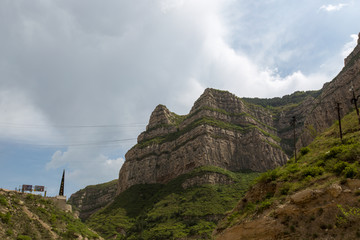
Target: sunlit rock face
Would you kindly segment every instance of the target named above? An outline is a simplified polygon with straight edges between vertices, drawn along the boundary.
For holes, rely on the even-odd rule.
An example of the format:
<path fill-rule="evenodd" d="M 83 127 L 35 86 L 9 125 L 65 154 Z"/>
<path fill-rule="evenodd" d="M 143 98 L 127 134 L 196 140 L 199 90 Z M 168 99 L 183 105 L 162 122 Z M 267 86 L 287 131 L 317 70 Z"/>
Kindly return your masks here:
<path fill-rule="evenodd" d="M 126 161 L 122 167 L 119 175 L 118 194 L 133 185 L 143 183 L 165 183 L 179 175 L 186 173 L 200 166 L 211 165 L 234 171 L 244 170 L 263 171 L 283 165 L 289 157 L 282 151 L 274 124 L 272 113 L 264 108 L 244 103 L 241 99 L 228 92 L 211 89 L 207 89 L 195 103 L 189 114 L 185 116 L 179 116 L 171 112 L 163 105 L 157 106 L 151 115 L 147 130 L 138 136 L 138 144 L 128 151 L 126 155 Z"/>

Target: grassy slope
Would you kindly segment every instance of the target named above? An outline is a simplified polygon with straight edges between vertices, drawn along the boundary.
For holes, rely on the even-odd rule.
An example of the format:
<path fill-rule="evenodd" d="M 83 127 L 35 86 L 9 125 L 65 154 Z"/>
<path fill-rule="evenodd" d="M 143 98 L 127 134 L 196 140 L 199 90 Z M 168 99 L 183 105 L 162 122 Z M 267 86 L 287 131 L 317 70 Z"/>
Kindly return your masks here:
<path fill-rule="evenodd" d="M 73 215 L 69 213 L 66 213 L 57 208 L 52 201 L 37 195 L 27 194 L 23 194 L 11 191 L 7 192 L 0 190 L 0 239 L 53 239 L 56 235 L 61 239 L 73 239 L 79 236 L 87 237 L 90 239 L 98 239 L 98 235 L 92 231 L 78 219 L 75 219 Z M 28 214 L 24 212 L 28 210 Z"/>
<path fill-rule="evenodd" d="M 336 123 L 312 142 L 309 146 L 300 150 L 300 157 L 296 163 L 293 158 L 284 166 L 264 173 L 257 178 L 256 183 L 232 212 L 218 226 L 218 231 L 249 221 L 256 220 L 262 215 L 264 211 L 274 211 L 282 204 L 287 204 L 289 196 L 305 189 L 324 189 L 334 183 L 345 184 L 343 188 L 348 188 L 347 183 L 348 179 L 360 179 L 360 139 L 359 124 L 355 111 L 342 118 L 343 138 L 343 142 L 340 141 L 338 131 L 338 123 Z M 349 226 L 343 225 L 344 221 L 348 223 L 355 219 L 360 220 L 359 216 L 360 208 L 359 199 L 350 200 L 349 196 L 347 204 L 353 204 L 346 207 L 350 212 L 346 210 L 342 210 L 340 205 L 335 220 L 333 219 L 326 225 L 319 226 L 323 230 L 328 230 L 337 228 L 338 232 L 342 227 L 348 228 Z M 257 189 L 265 189 L 262 194 L 256 193 Z M 321 233 L 314 232 L 312 238 L 318 236 Z M 293 225 L 289 232 L 296 231 Z M 355 192 L 352 196 L 358 196 L 359 192 Z M 342 223 L 337 220 L 344 219 Z M 333 201 L 330 198 L 328 202 Z"/>
<path fill-rule="evenodd" d="M 118 179 L 114 179 L 114 180 L 107 182 L 99 184 L 86 186 L 85 188 L 78 191 L 69 198 L 68 203 L 68 204 L 72 205 L 74 211 L 75 210 L 76 210 L 80 212 L 82 211 L 86 213 L 86 212 L 90 212 L 94 210 L 102 208 L 110 202 L 106 202 L 98 203 L 96 201 L 99 196 L 95 194 L 87 194 L 84 198 L 83 195 L 84 193 L 88 192 L 95 193 L 93 192 L 100 193 L 107 190 L 108 189 L 115 189 L 116 191 Z M 83 206 L 87 204 L 92 205 L 92 208 L 86 209 L 85 211 L 77 208 L 76 203 L 80 200 L 83 202 Z M 78 199 L 82 197 L 83 197 L 82 199 Z"/>
<path fill-rule="evenodd" d="M 322 90 L 318 90 L 316 91 L 297 91 L 292 94 L 283 96 L 284 97 L 266 98 L 243 98 L 241 99 L 245 101 L 253 104 L 262 106 L 266 108 L 268 107 L 269 108 L 284 107 L 287 105 L 291 106 L 292 105 L 296 105 L 300 103 L 308 97 L 310 96 L 315 98 L 320 95 L 321 91 Z"/>
<path fill-rule="evenodd" d="M 87 222 L 93 229 L 102 234 L 106 238 L 111 238 L 117 235 L 119 239 L 125 238 L 123 234 L 126 234 L 126 239 L 174 239 L 188 237 L 192 236 L 197 239 L 209 239 L 213 230 L 216 226 L 218 220 L 222 218 L 226 212 L 234 207 L 237 201 L 244 193 L 250 183 L 259 173 L 247 172 L 235 173 L 215 167 L 208 166 L 199 168 L 188 174 L 181 175 L 167 184 L 166 185 L 156 184 L 135 185 L 118 196 L 113 203 L 104 209 L 91 216 Z M 190 187 L 185 190 L 182 187 L 182 183 L 187 179 L 197 176 L 201 176 L 209 172 L 222 174 L 233 180 L 236 183 L 228 185 L 203 185 Z"/>

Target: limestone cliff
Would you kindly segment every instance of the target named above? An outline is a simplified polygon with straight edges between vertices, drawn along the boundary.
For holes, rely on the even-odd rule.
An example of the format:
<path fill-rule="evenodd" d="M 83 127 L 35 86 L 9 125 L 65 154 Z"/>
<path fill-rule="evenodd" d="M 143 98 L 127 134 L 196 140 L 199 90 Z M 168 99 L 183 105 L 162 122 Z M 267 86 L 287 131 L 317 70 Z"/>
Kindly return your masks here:
<path fill-rule="evenodd" d="M 151 116 L 146 131 L 140 134 L 138 138 L 138 144 L 128 151 L 126 155 L 126 160 L 120 171 L 118 186 L 118 194 L 135 184 L 148 183 L 165 183 L 179 175 L 186 173 L 197 167 L 209 165 L 216 166 L 233 171 L 245 170 L 264 171 L 284 164 L 288 158 L 281 148 L 280 143 L 274 124 L 272 112 L 261 107 L 248 104 L 229 92 L 211 89 L 207 89 L 195 103 L 189 114 L 183 117 L 171 112 L 163 105 L 157 106 Z"/>

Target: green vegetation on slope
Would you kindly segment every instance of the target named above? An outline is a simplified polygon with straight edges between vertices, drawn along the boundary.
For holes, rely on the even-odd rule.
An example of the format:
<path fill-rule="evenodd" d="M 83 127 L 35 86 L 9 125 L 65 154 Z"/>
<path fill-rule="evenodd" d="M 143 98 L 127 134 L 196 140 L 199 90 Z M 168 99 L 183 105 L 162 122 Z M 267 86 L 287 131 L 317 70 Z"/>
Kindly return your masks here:
<path fill-rule="evenodd" d="M 28 194 L 24 194 L 12 191 L 7 192 L 7 191 L 0 190 L 0 239 L 54 239 L 56 235 L 60 239 L 74 239 L 80 236 L 86 237 L 89 239 L 99 239 L 98 235 L 92 231 L 83 223 L 79 219 L 75 219 L 73 215 L 65 212 L 57 208 L 52 201 L 37 195 Z"/>
<path fill-rule="evenodd" d="M 68 204 L 71 204 L 74 210 L 80 211 L 80 217 L 83 221 L 85 219 L 95 211 L 107 205 L 111 201 L 110 197 L 105 200 L 103 199 L 99 200 L 100 197 L 104 197 L 105 193 L 106 195 L 115 197 L 117 186 L 117 179 L 100 184 L 86 186 L 85 188 L 78 191 L 74 194 L 72 194 L 68 201 Z M 79 210 L 79 205 L 81 206 Z"/>
<path fill-rule="evenodd" d="M 255 199 L 244 199 L 240 202 L 238 207 L 217 227 L 223 229 L 236 224 L 246 219 L 251 219 L 272 206 L 276 204 L 283 204 L 287 196 L 304 189 L 328 186 L 337 181 L 346 182 L 346 179 L 360 179 L 360 136 L 358 119 L 355 111 L 342 118 L 343 138 L 343 143 L 339 138 L 338 121 L 331 127 L 319 136 L 307 147 L 301 149 L 299 153 L 300 155 L 296 163 L 293 158 L 284 166 L 274 169 L 262 174 L 256 179 L 256 183 L 251 189 L 267 188 L 263 195 L 259 194 Z"/>
<path fill-rule="evenodd" d="M 198 168 L 187 174 L 182 175 L 174 179 L 167 184 L 163 185 L 159 184 L 145 184 L 135 185 L 125 191 L 118 196 L 113 203 L 91 216 L 87 222 L 93 229 L 102 234 L 105 238 L 130 239 L 177 239 L 181 238 L 210 239 L 211 234 L 217 223 L 225 214 L 229 210 L 233 208 L 239 198 L 242 197 L 248 186 L 258 174 L 253 172 L 244 172 L 234 173 L 217 167 L 208 166 Z M 182 185 L 187 180 L 203 176 L 210 173 L 220 174 L 234 183 L 232 184 L 221 184 L 213 185 L 207 184 L 189 187 L 184 189 Z"/>
<path fill-rule="evenodd" d="M 297 91 L 292 94 L 283 96 L 284 97 L 266 98 L 242 98 L 242 100 L 246 101 L 246 102 L 265 107 L 265 108 L 270 107 L 279 107 L 289 105 L 296 105 L 300 103 L 310 96 L 315 98 L 320 95 L 321 91 L 317 90 L 318 91 Z"/>

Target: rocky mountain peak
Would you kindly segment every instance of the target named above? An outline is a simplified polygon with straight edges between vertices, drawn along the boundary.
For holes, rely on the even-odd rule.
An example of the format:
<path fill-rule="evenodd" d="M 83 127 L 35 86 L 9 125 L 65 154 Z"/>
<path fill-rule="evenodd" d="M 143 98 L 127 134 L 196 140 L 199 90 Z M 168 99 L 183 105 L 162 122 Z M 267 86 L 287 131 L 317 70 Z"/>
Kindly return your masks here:
<path fill-rule="evenodd" d="M 218 89 L 207 88 L 204 92 L 194 104 L 194 105 L 191 110 L 190 113 L 191 114 L 195 112 L 204 107 L 215 109 L 222 109 L 229 112 L 235 112 L 233 111 L 241 112 L 244 108 L 243 102 L 237 97 L 233 94 L 227 91 L 217 90 Z"/>
<path fill-rule="evenodd" d="M 159 104 L 154 110 L 151 115 L 150 118 L 149 123 L 147 126 L 147 130 L 148 130 L 157 126 L 162 125 L 167 125 L 171 123 L 171 118 L 172 114 L 166 106 Z"/>

